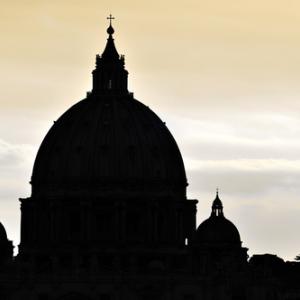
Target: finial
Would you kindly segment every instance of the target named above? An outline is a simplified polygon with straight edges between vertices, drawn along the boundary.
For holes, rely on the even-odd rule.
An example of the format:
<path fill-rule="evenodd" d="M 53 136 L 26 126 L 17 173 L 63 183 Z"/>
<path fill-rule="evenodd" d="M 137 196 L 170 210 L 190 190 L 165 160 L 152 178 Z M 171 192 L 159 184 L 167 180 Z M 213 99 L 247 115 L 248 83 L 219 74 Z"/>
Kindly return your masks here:
<path fill-rule="evenodd" d="M 219 188 L 217 186 L 216 191 L 216 195 L 218 198 L 219 194 Z"/>
<path fill-rule="evenodd" d="M 107 32 L 110 36 L 111 35 L 114 33 L 114 30 L 112 26 L 112 20 L 116 19 L 110 14 L 109 17 L 106 18 L 109 20 L 109 26 L 107 30 Z"/>

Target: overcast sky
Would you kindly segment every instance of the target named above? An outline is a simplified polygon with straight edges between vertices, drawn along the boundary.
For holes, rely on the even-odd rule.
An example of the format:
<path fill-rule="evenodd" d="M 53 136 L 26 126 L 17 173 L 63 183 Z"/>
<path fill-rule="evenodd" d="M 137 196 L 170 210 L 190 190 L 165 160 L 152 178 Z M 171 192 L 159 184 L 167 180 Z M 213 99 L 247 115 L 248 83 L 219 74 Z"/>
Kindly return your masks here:
<path fill-rule="evenodd" d="M 249 253 L 273 253 L 290 260 L 300 253 L 300 78 L 300 2 L 288 0 L 222 0 L 150 1 L 34 0 L 2 0 L 0 14 L 0 108 L 0 219 L 7 229 L 9 237 L 17 246 L 19 242 L 19 198 L 30 196 L 30 177 L 36 152 L 49 127 L 67 108 L 84 97 L 91 88 L 91 72 L 94 67 L 95 55 L 102 52 L 106 41 L 107 16 L 110 12 L 117 18 L 114 22 L 116 45 L 120 54 L 125 54 L 130 88 L 137 99 L 149 106 L 165 121 L 178 143 L 184 159 L 189 183 L 188 196 L 199 200 L 198 211 L 198 223 L 208 217 L 217 185 L 224 205 L 226 217 L 233 221 L 239 229 L 244 245 L 250 249 Z"/>

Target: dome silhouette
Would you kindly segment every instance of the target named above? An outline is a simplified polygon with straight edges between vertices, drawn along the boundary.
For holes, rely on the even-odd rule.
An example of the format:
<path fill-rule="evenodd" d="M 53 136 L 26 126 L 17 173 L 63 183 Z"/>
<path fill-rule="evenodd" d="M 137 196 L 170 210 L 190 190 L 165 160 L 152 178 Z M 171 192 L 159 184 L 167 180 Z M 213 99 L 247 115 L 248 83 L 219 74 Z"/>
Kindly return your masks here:
<path fill-rule="evenodd" d="M 185 198 L 185 194 L 187 183 L 183 161 L 178 147 L 173 137 L 165 125 L 156 114 L 143 104 L 135 99 L 132 93 L 128 92 L 127 85 L 128 72 L 124 67 L 124 56 L 118 54 L 112 36 L 114 31 L 111 25 L 111 15 L 110 18 L 109 35 L 106 46 L 101 56 L 97 54 L 96 61 L 96 67 L 93 73 L 93 91 L 87 94 L 87 98 L 77 103 L 64 113 L 54 124 L 42 142 L 35 161 L 31 180 L 33 196 L 74 195 L 81 197 L 86 194 L 96 196 L 111 194 L 115 195 L 126 192 L 129 197 L 143 195 L 160 197 L 171 198 Z"/>
<path fill-rule="evenodd" d="M 41 145 L 36 158 L 33 170 L 32 179 L 33 193 L 42 193 L 51 194 L 52 189 L 56 193 L 71 193 L 74 189 L 93 190 L 97 193 L 103 188 L 117 186 L 119 190 L 123 186 L 129 191 L 139 191 L 145 189 L 161 190 L 162 194 L 172 195 L 174 191 L 181 190 L 185 194 L 186 178 L 182 158 L 176 142 L 165 125 L 155 113 L 129 95 L 110 98 L 90 97 L 81 101 L 73 106 L 58 119 L 49 131 Z"/>
<path fill-rule="evenodd" d="M 197 241 L 205 243 L 241 243 L 239 233 L 235 225 L 230 221 L 224 217 L 211 216 L 211 217 L 201 223 L 198 228 L 196 233 L 197 237 Z"/>
<path fill-rule="evenodd" d="M 217 191 L 217 194 L 212 206 L 212 212 L 210 217 L 201 223 L 197 229 L 196 234 L 196 241 L 200 243 L 210 244 L 214 245 L 227 243 L 230 244 L 235 244 L 240 245 L 241 243 L 240 235 L 237 228 L 232 222 L 225 218 L 223 211 L 223 206 Z"/>
<path fill-rule="evenodd" d="M 2 223 L 0 221 L 0 243 L 3 242 L 7 242 L 7 234 L 5 229 Z"/>

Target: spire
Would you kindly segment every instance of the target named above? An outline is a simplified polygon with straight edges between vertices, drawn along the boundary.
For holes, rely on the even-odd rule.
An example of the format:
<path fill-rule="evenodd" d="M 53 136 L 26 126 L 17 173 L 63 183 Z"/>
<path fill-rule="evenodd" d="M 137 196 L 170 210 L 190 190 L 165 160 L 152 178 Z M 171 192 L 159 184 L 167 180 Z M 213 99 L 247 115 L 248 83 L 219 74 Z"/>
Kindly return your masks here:
<path fill-rule="evenodd" d="M 223 213 L 223 206 L 221 201 L 219 197 L 219 190 L 217 187 L 216 192 L 216 197 L 214 201 L 213 200 L 212 209 L 211 216 L 224 216 Z"/>
<path fill-rule="evenodd" d="M 104 50 L 101 56 L 99 55 L 96 56 L 96 67 L 93 73 L 93 93 L 110 94 L 124 94 L 128 93 L 127 86 L 127 81 L 128 73 L 124 67 L 124 56 L 122 55 L 120 56 L 117 51 L 114 42 L 113 35 L 115 31 L 112 26 L 112 22 L 115 18 L 110 14 L 110 16 L 106 18 L 109 20 L 109 26 L 107 29 L 108 37 L 106 45 Z"/>
<path fill-rule="evenodd" d="M 107 28 L 107 32 L 109 35 L 106 46 L 103 53 L 101 57 L 104 59 L 109 60 L 114 60 L 114 59 L 118 60 L 120 57 L 117 51 L 115 46 L 113 37 L 112 37 L 114 33 L 115 32 L 113 27 L 112 26 L 112 20 L 115 19 L 110 13 L 110 15 L 110 16 L 106 18 L 109 19 L 109 27 Z"/>

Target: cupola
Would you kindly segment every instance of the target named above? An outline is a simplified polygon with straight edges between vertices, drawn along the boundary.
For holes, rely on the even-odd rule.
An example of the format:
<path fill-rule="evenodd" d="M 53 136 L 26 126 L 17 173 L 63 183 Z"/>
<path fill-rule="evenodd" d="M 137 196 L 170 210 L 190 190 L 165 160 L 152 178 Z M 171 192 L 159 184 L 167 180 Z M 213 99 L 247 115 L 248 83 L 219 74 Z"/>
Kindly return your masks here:
<path fill-rule="evenodd" d="M 196 239 L 197 243 L 207 244 L 211 245 L 226 244 L 232 244 L 241 245 L 240 235 L 237 228 L 232 222 L 225 218 L 223 211 L 223 205 L 221 200 L 220 200 L 218 191 L 217 191 L 215 200 L 213 201 L 211 214 L 209 218 L 202 222 L 199 226 L 196 233 Z"/>

